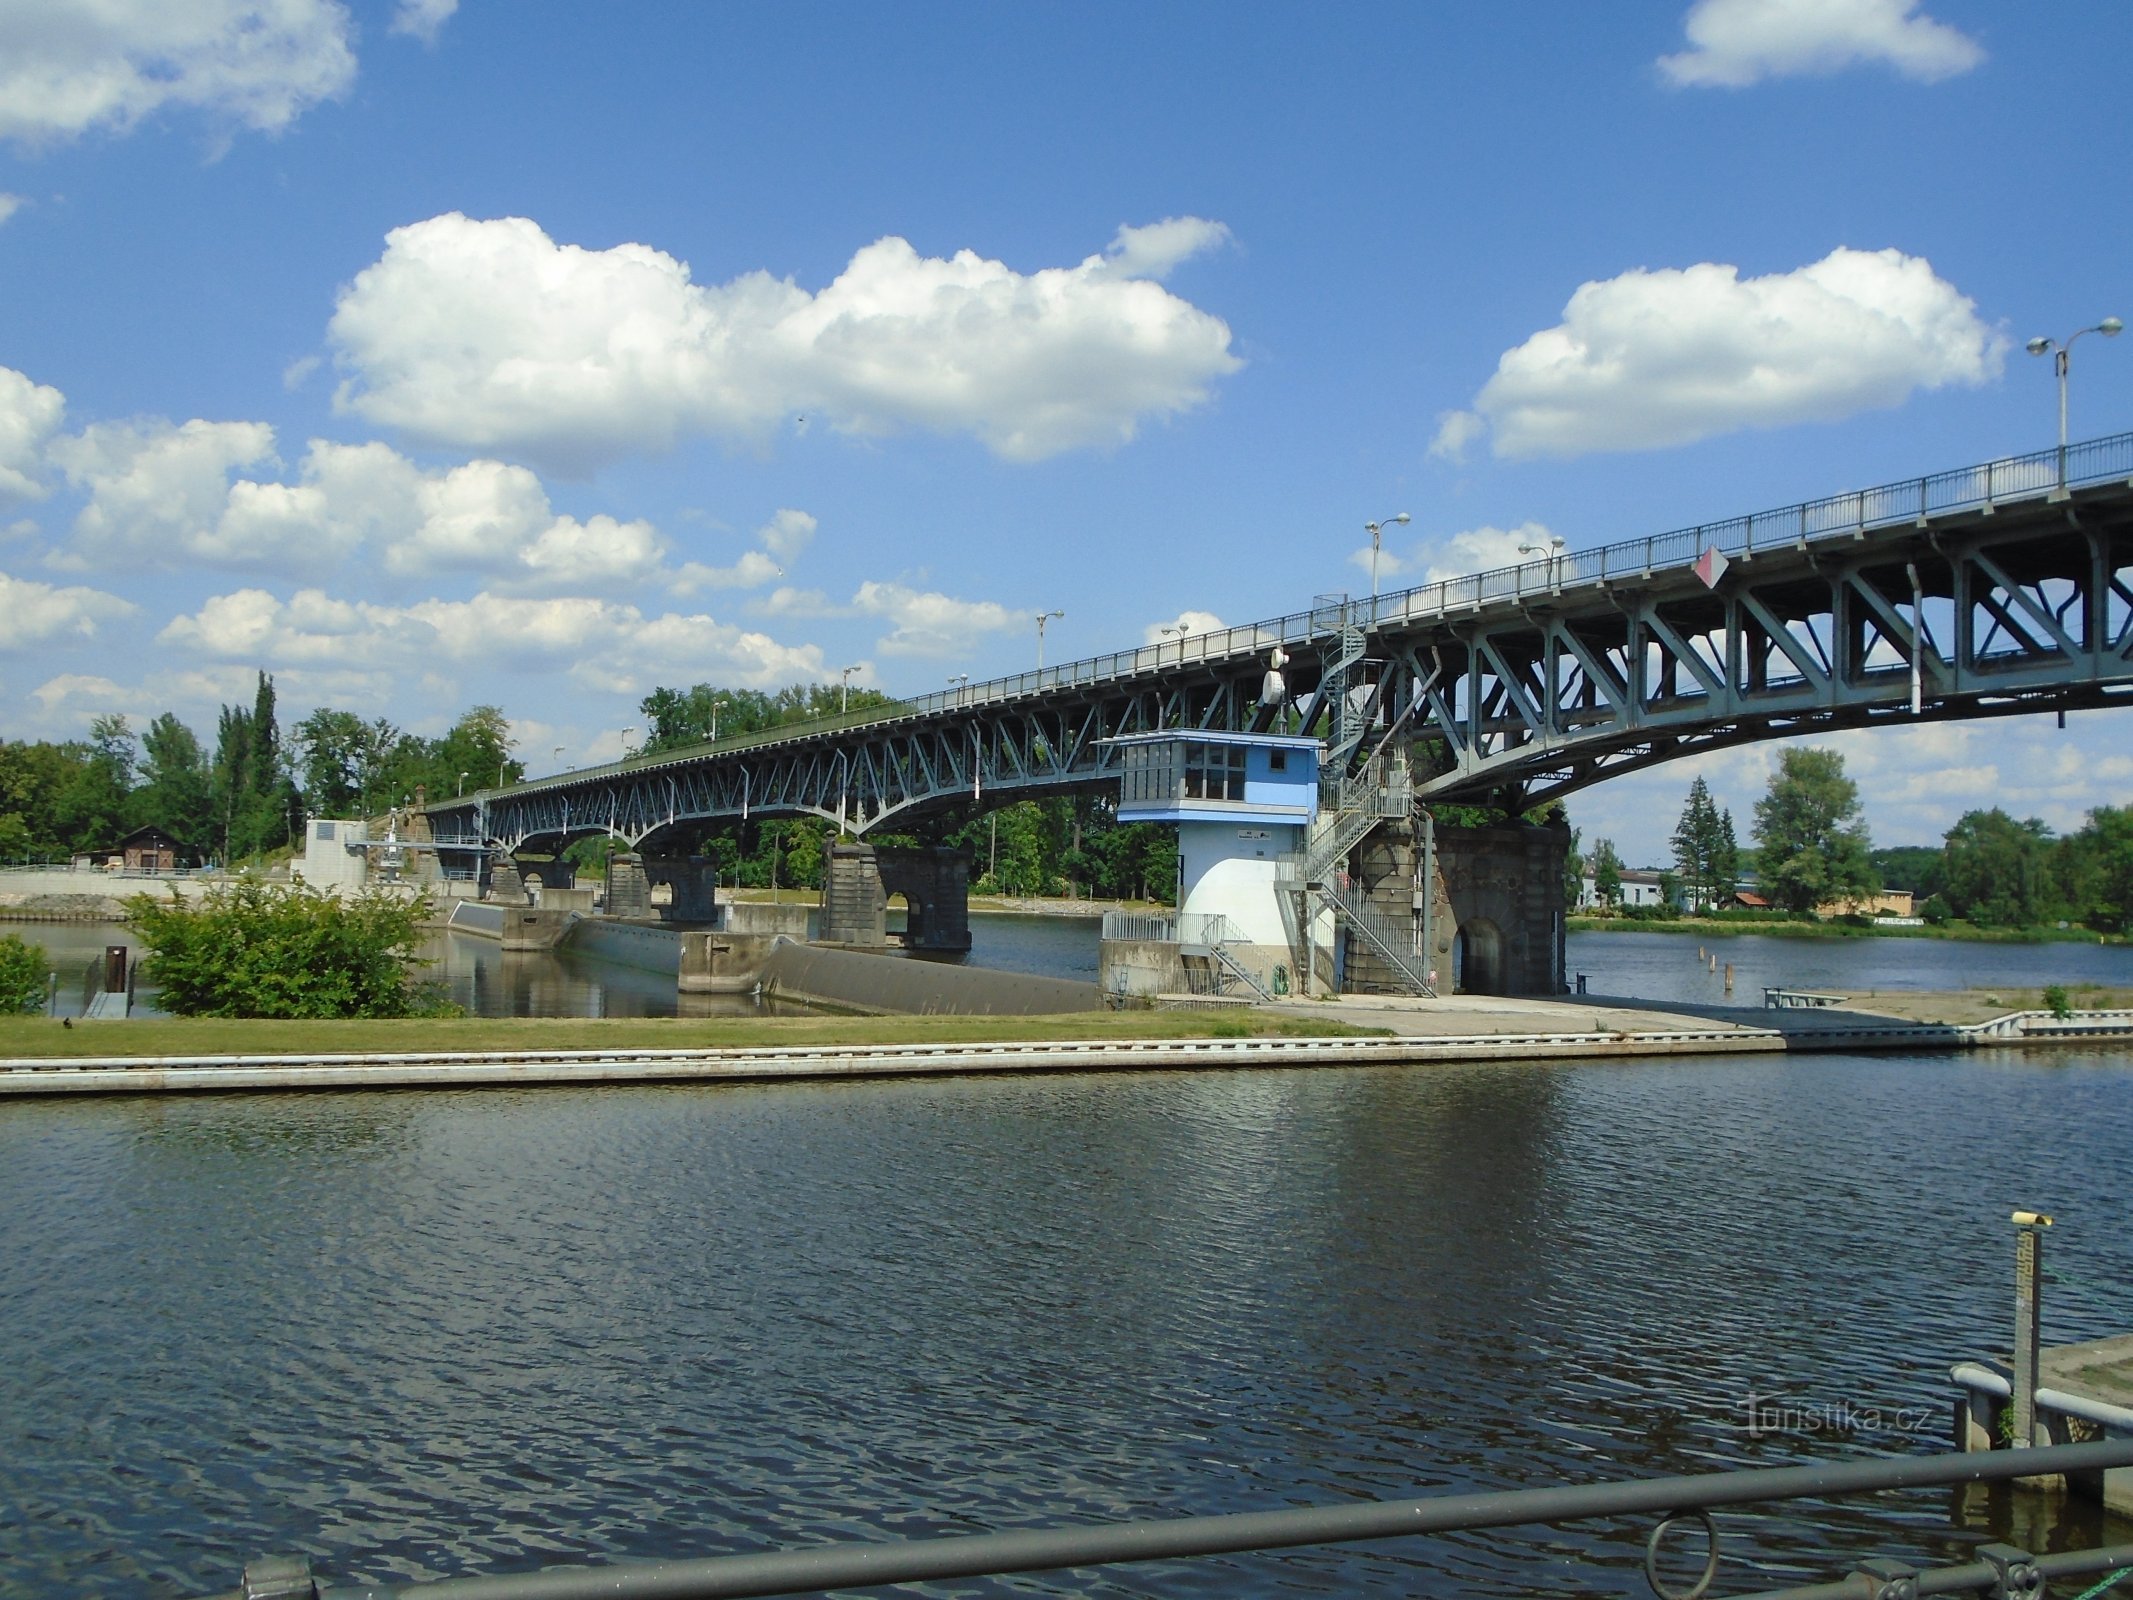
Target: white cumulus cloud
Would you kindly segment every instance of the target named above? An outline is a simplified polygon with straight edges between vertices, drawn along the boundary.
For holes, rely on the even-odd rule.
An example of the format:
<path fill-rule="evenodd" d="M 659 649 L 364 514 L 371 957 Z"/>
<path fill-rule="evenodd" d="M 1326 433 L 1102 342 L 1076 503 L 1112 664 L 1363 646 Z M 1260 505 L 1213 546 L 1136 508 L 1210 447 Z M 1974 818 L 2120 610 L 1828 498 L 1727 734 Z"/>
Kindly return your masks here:
<path fill-rule="evenodd" d="M 1746 428 L 1835 420 L 1866 410 L 1897 407 L 1915 390 L 1985 383 L 2000 372 L 2007 342 L 1978 318 L 1975 305 L 1916 256 L 1842 248 L 1793 272 L 1743 280 L 1734 266 L 1706 263 L 1683 269 L 1635 270 L 1578 288 L 1560 322 L 1505 353 L 1469 412 L 1453 412 L 1441 427 L 1432 453 L 1449 454 L 1486 426 L 1498 457 L 1558 456 L 1678 445 Z"/>
<path fill-rule="evenodd" d="M 1154 645 L 1178 641 L 1183 637 L 1217 631 L 1227 626 L 1217 615 L 1206 611 L 1186 609 L 1170 620 L 1147 624 L 1143 631 L 1143 645 Z"/>
<path fill-rule="evenodd" d="M 0 573 L 0 650 L 16 650 L 74 639 L 85 640 L 96 637 L 99 624 L 135 613 L 137 606 L 114 595 L 84 587 L 57 587 Z"/>
<path fill-rule="evenodd" d="M 1403 555 L 1386 548 L 1380 555 L 1380 578 L 1401 578 L 1404 586 L 1433 584 L 1535 560 L 1535 552 L 1548 552 L 1553 535 L 1548 527 L 1534 520 L 1509 528 L 1486 525 L 1445 536 L 1424 539 Z M 1350 560 L 1367 572 L 1371 553 L 1367 545 L 1351 553 Z"/>
<path fill-rule="evenodd" d="M 1934 82 L 1969 71 L 1986 59 L 1983 49 L 1960 31 L 1918 12 L 1919 0 L 1697 0 L 1684 21 L 1690 49 L 1659 59 L 1661 74 L 1675 85 L 1741 87 L 1772 77 L 1831 74 L 1861 64 L 1882 64 L 1915 81 Z"/>
<path fill-rule="evenodd" d="M 64 397 L 58 389 L 37 384 L 14 369 L 0 367 L 0 507 L 26 500 L 42 498 L 46 491 L 40 478 L 46 447 L 64 417 Z"/>
<path fill-rule="evenodd" d="M 15 213 L 28 203 L 23 196 L 0 191 L 0 225 L 4 225 Z"/>
<path fill-rule="evenodd" d="M 398 0 L 390 27 L 391 33 L 415 37 L 427 45 L 435 43 L 445 23 L 458 9 L 458 0 Z"/>
<path fill-rule="evenodd" d="M 795 412 L 817 415 L 850 434 L 880 435 L 906 428 L 973 435 L 1006 459 L 1034 460 L 1078 447 L 1124 443 L 1145 419 L 1175 414 L 1204 402 L 1211 382 L 1239 368 L 1226 325 L 1151 280 L 1225 235 L 1218 225 L 1185 218 L 1121 232 L 1108 253 L 1026 275 L 967 250 L 946 259 L 925 256 L 894 236 L 867 246 L 818 294 L 758 271 L 717 286 L 694 283 L 687 264 L 641 243 L 597 251 L 555 242 L 527 218 L 477 220 L 453 213 L 393 230 L 382 255 L 341 293 L 328 333 L 345 376 L 336 404 L 428 442 L 526 455 L 574 472 L 694 434 L 757 442 Z"/>
<path fill-rule="evenodd" d="M 426 599 L 405 607 L 345 601 L 317 589 L 302 589 L 285 601 L 264 590 L 249 588 L 213 597 L 192 614 L 177 616 L 161 631 L 157 641 L 204 660 L 257 664 L 272 672 L 291 667 L 318 672 L 389 670 L 420 673 L 437 665 L 468 667 L 502 664 L 525 671 L 562 673 L 583 686 L 617 693 L 639 693 L 679 672 L 720 673 L 724 680 L 761 688 L 824 675 L 820 650 L 813 645 L 790 647 L 752 631 L 700 614 L 647 615 L 636 607 L 582 596 L 539 598 L 484 592 L 468 600 Z"/>
<path fill-rule="evenodd" d="M 858 614 L 888 619 L 894 629 L 878 641 L 877 647 L 884 655 L 944 658 L 966 653 L 975 635 L 1034 625 L 1029 615 L 988 601 L 966 602 L 938 592 L 919 591 L 898 583 L 867 580 L 854 593 L 851 609 Z"/>
<path fill-rule="evenodd" d="M 165 107 L 205 111 L 224 121 L 267 133 L 282 131 L 309 106 L 344 93 L 356 76 L 348 12 L 334 0 L 0 0 L 0 137 L 31 147 L 103 128 L 122 133 Z"/>
<path fill-rule="evenodd" d="M 157 420 L 92 424 L 81 433 L 53 441 L 46 452 L 74 487 L 85 490 L 89 498 L 73 526 L 78 553 L 94 561 L 141 560 L 171 561 L 185 551 L 207 557 L 213 531 L 228 502 L 231 471 L 274 458 L 274 432 L 266 423 L 189 421 L 181 425 Z"/>

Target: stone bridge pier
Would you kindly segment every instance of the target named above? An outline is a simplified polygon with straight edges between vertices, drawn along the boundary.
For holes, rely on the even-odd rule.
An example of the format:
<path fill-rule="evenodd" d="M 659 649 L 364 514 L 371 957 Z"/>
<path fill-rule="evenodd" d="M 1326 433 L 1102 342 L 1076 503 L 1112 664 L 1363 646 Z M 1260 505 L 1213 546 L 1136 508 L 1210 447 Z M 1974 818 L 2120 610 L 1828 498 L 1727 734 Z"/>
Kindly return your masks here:
<path fill-rule="evenodd" d="M 887 905 L 890 895 L 903 894 L 907 905 L 907 924 L 902 943 L 913 952 L 966 953 L 971 947 L 968 913 L 969 854 L 946 847 L 891 847 L 855 841 L 834 843 L 827 852 L 818 942 L 884 949 L 890 942 L 887 930 Z"/>
<path fill-rule="evenodd" d="M 1379 916 L 1403 925 L 1412 917 L 1419 948 L 1424 892 L 1432 894 L 1431 947 L 1425 953 L 1439 993 L 1554 996 L 1565 990 L 1563 869 L 1570 841 L 1562 826 L 1435 827 L 1435 883 L 1424 889 L 1421 829 L 1412 823 L 1394 822 L 1375 830 L 1353 854 L 1355 882 Z M 1400 991 L 1398 977 L 1359 940 L 1350 939 L 1345 956 L 1345 987 L 1352 992 Z"/>

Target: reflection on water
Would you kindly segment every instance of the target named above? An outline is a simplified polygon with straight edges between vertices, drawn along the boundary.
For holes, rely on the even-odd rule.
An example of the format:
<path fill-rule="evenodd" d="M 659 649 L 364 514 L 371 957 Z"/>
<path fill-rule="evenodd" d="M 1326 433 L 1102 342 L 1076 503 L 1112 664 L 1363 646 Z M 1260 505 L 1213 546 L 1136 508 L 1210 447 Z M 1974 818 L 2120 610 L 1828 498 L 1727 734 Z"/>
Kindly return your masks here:
<path fill-rule="evenodd" d="M 193 1594 L 228 1588 L 248 1555 L 302 1548 L 339 1582 L 515 1569 L 590 1556 L 645 1557 L 1701 1470 L 1940 1447 L 1949 1361 L 2005 1346 L 2012 1203 L 2056 1212 L 2047 1337 L 2094 1338 L 2130 1324 L 2133 1059 L 2115 1052 L 1908 1058 L 1786 1057 L 802 1085 L 320 1094 L 8 1104 L 0 1116 L 0 1593 Z M 941 1587 L 936 1593 L 1641 1594 L 1641 1526 L 1620 1522 Z M 1732 1592 L 1836 1575 L 1860 1555 L 1955 1560 L 1985 1532 L 2052 1549 L 2100 1531 L 2076 1505 L 1996 1490 L 1745 1510 L 1722 1517 Z M 1756 1400 L 1852 1419 L 1838 1429 L 1750 1434 Z"/>

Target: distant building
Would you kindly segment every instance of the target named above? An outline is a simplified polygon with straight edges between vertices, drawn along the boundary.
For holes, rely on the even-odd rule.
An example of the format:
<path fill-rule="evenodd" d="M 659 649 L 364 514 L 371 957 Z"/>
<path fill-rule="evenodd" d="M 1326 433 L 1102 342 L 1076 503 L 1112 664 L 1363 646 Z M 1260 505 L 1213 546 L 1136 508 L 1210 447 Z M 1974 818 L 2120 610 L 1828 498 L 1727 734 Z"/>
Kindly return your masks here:
<path fill-rule="evenodd" d="M 1681 903 L 1678 887 L 1670 902 L 1663 881 L 1669 875 L 1653 869 L 1624 869 L 1620 872 L 1621 890 L 1620 905 L 1625 908 L 1657 907 L 1672 903 L 1678 909 Z M 1578 905 L 1579 910 L 1595 909 L 1601 905 L 1594 875 L 1589 869 L 1581 881 Z"/>
<path fill-rule="evenodd" d="M 125 871 L 155 873 L 170 872 L 197 864 L 197 852 L 162 829 L 150 826 L 137 829 L 122 838 L 110 858 L 112 866 Z"/>
<path fill-rule="evenodd" d="M 1911 917 L 1915 915 L 1913 892 L 1905 890 L 1884 890 L 1878 893 L 1834 900 L 1818 905 L 1815 914 L 1824 917 L 1848 915 Z"/>

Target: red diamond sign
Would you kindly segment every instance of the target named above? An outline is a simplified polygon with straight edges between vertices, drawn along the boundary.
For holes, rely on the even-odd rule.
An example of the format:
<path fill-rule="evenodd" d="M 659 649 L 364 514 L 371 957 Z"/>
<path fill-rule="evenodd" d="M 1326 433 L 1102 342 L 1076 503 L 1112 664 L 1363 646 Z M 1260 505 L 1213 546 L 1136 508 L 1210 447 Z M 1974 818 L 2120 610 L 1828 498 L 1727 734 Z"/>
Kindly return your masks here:
<path fill-rule="evenodd" d="M 1706 549 L 1694 564 L 1693 570 L 1707 588 L 1715 589 L 1730 565 L 1728 558 L 1714 545 Z"/>

